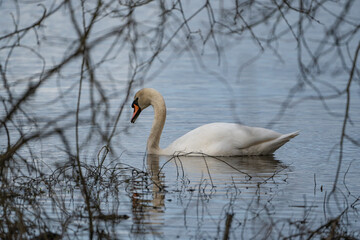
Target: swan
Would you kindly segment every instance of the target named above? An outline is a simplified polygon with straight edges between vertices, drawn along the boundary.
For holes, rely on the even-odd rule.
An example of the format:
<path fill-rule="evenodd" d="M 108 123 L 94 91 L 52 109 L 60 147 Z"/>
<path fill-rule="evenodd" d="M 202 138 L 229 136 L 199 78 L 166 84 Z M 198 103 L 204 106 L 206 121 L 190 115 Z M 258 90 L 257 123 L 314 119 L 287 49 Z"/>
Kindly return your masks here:
<path fill-rule="evenodd" d="M 281 134 L 269 129 L 245 126 L 240 124 L 232 123 L 212 123 L 201 126 L 187 133 L 176 140 L 163 150 L 159 146 L 160 139 L 166 119 L 166 106 L 163 96 L 157 90 L 150 88 L 143 88 L 136 93 L 132 105 L 134 109 L 130 123 L 134 123 L 144 109 L 151 105 L 154 110 L 154 118 L 149 136 L 147 142 L 147 153 L 161 155 L 185 155 L 196 156 L 200 155 L 219 156 L 232 156 L 255 155 L 270 155 L 292 138 L 298 135 L 299 131 L 287 134 Z"/>

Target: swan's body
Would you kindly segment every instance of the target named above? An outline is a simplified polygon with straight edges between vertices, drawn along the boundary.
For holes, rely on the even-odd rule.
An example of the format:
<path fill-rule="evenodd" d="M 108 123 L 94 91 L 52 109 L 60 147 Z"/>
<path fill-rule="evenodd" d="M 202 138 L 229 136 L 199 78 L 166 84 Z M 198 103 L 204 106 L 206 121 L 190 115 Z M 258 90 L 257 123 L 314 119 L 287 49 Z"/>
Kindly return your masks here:
<path fill-rule="evenodd" d="M 154 119 L 147 145 L 147 152 L 150 154 L 166 155 L 183 154 L 195 155 L 204 154 L 212 156 L 229 156 L 252 155 L 267 155 L 271 154 L 292 138 L 298 135 L 298 132 L 286 134 L 281 134 L 271 130 L 255 127 L 250 127 L 233 123 L 212 123 L 201 126 L 187 133 L 176 140 L 165 149 L 160 149 L 159 144 L 162 131 L 165 123 L 166 115 L 166 108 L 164 99 L 159 92 L 154 89 L 148 88 L 144 88 L 136 93 L 133 104 L 134 112 L 131 122 L 134 123 L 141 111 L 151 105 L 154 107 Z"/>

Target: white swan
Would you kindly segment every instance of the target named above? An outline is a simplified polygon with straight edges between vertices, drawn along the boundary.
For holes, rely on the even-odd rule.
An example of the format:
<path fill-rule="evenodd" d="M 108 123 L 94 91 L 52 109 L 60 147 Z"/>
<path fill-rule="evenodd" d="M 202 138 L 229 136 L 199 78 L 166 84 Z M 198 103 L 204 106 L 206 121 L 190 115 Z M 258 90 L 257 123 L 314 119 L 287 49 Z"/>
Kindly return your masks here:
<path fill-rule="evenodd" d="M 271 154 L 280 147 L 291 139 L 299 134 L 299 131 L 287 134 L 281 134 L 271 130 L 255 127 L 250 127 L 233 123 L 212 123 L 201 126 L 187 133 L 176 140 L 165 149 L 160 149 L 159 144 L 162 131 L 165 123 L 166 115 L 166 107 L 165 102 L 161 94 L 153 88 L 145 88 L 140 90 L 135 94 L 132 106 L 134 110 L 131 122 L 134 123 L 142 110 L 152 105 L 154 110 L 154 118 L 150 134 L 147 143 L 147 154 L 169 155 L 180 154 L 195 155 L 204 154 L 212 156 L 229 156 L 252 155 L 267 155 Z"/>

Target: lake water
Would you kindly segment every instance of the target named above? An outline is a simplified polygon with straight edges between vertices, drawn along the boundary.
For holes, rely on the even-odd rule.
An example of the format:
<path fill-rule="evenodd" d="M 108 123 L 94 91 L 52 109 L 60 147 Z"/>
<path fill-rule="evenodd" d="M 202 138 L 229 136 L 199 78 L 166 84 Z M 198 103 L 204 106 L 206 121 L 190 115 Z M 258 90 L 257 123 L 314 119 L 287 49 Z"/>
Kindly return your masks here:
<path fill-rule="evenodd" d="M 359 74 L 355 74 L 351 89 L 350 121 L 346 124 L 346 133 L 351 137 L 345 140 L 342 151 L 342 160 L 336 190 L 332 192 L 338 168 L 341 136 L 346 107 L 346 95 L 325 100 L 313 99 L 318 94 L 308 85 L 299 86 L 300 76 L 297 44 L 290 32 L 276 42 L 279 59 L 269 46 L 263 53 L 250 34 L 237 38 L 218 37 L 218 44 L 222 52 L 220 59 L 212 44 L 202 46 L 202 40 L 196 33 L 191 40 L 194 45 L 178 42 L 154 61 L 153 66 L 144 79 L 136 79 L 111 142 L 111 151 L 99 169 L 98 154 L 106 143 L 100 134 L 113 132 L 117 114 L 124 100 L 134 61 L 127 55 L 129 50 L 120 50 L 119 46 L 95 72 L 108 99 L 108 107 L 100 106 L 95 113 L 87 109 L 80 113 L 81 122 L 79 127 L 80 151 L 89 190 L 94 203 L 94 224 L 98 238 L 106 236 L 110 239 L 222 239 L 230 218 L 229 239 L 277 239 L 292 236 L 299 239 L 341 215 L 337 231 L 352 233 L 359 238 L 360 152 L 358 142 L 360 138 L 360 93 Z M 167 107 L 167 118 L 160 145 L 165 147 L 178 137 L 203 124 L 214 122 L 237 122 L 251 126 L 266 127 L 282 133 L 300 130 L 300 134 L 270 156 L 248 157 L 184 157 L 147 156 L 145 150 L 153 116 L 152 108 L 144 110 L 135 124 L 130 124 L 132 95 L 142 87 L 154 87 L 164 96 Z M 27 157 L 18 173 L 9 174 L 20 189 L 28 182 L 30 191 L 39 190 L 33 197 L 42 208 L 37 215 L 29 212 L 29 218 L 39 218 L 39 226 L 49 220 L 50 231 L 60 234 L 65 238 L 88 239 L 88 221 L 85 203 L 76 179 L 58 177 L 63 173 L 71 175 L 75 171 L 62 141 L 55 135 L 43 140 L 35 141 L 19 150 L 19 155 Z M 16 123 L 8 128 L 14 140 L 19 136 L 15 124 L 28 133 L 40 129 L 50 120 L 56 119 L 57 126 L 63 129 L 71 151 L 75 152 L 76 141 L 74 124 L 81 61 L 75 60 L 47 81 L 24 107 L 32 119 L 36 119 L 38 125 L 33 125 L 21 114 L 14 117 Z M 76 38 L 66 9 L 52 16 L 40 33 L 42 43 L 34 48 L 46 59 L 46 69 L 61 61 Z M 41 71 L 43 64 L 32 50 L 16 47 L 9 62 L 7 75 L 18 95 L 28 86 L 27 76 Z M 337 91 L 323 83 L 328 82 L 341 90 L 345 88 L 350 75 L 348 71 L 341 71 L 341 60 L 330 55 L 329 59 L 321 63 L 322 72 L 311 80 L 324 96 L 332 95 Z M 323 10 L 320 21 L 307 29 L 309 49 L 315 49 L 323 36 L 325 26 L 332 15 Z M 22 20 L 20 26 L 42 14 L 41 6 L 21 5 Z M 111 42 L 109 39 L 92 50 L 93 63 L 98 63 Z M 0 21 L 0 25 L 11 24 L 11 14 L 15 8 L 13 4 L 2 2 L 4 17 Z M 94 38 L 118 23 L 105 17 L 103 22 L 94 29 Z M 92 86 L 85 80 L 81 101 L 82 106 L 90 105 Z M 45 173 L 48 182 L 42 181 L 25 163 L 35 166 Z M 201 22 L 207 20 L 201 14 L 189 27 L 195 31 L 202 28 Z M 7 149 L 7 140 L 4 129 L 1 129 L 1 149 Z M 268 25 L 256 27 L 256 33 L 260 36 L 268 32 Z M 353 58 L 358 41 L 351 41 L 349 55 Z M 348 18 L 358 24 L 360 19 L 352 10 Z M 33 45 L 34 34 L 23 40 L 24 44 Z M 3 66 L 8 53 L 3 48 L 0 59 Z M 329 235 L 331 227 L 324 227 L 324 235 L 314 235 L 318 238 Z M 328 3 L 327 10 L 332 11 L 339 5 Z M 291 22 L 296 21 L 297 13 L 288 15 Z M 142 18 L 147 19 L 157 12 L 147 12 Z M 290 103 L 283 115 L 283 103 Z M 18 206 L 30 203 L 19 199 Z M 105 220 L 100 214 L 115 216 Z M 287 99 L 291 91 L 295 92 L 292 100 Z M 279 28 L 286 28 L 286 22 L 280 22 Z M 359 3 L 355 2 L 351 8 L 359 9 Z M 260 58 L 246 64 L 260 53 Z M 1 87 L 1 95 L 6 96 L 5 89 Z M 60 116 L 69 111 L 75 111 L 64 117 Z M 149 52 L 145 51 L 138 54 L 146 56 Z M 345 62 L 351 67 L 348 55 Z M 4 34 L 13 28 L 4 28 Z M 99 99 L 99 94 L 95 94 L 95 102 Z M 310 58 L 305 53 L 303 59 Z"/>

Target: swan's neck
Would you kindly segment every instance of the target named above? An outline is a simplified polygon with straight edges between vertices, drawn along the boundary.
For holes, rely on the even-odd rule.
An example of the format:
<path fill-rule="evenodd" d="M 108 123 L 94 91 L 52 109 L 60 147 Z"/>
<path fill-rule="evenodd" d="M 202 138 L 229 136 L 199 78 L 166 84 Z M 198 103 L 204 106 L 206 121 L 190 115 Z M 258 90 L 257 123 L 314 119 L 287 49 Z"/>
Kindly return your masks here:
<path fill-rule="evenodd" d="M 153 106 L 154 112 L 154 118 L 150 134 L 147 143 L 147 152 L 150 154 L 159 154 L 161 150 L 159 146 L 160 139 L 165 122 L 166 118 L 166 106 L 163 98 L 161 95 L 153 98 L 151 104 Z"/>

